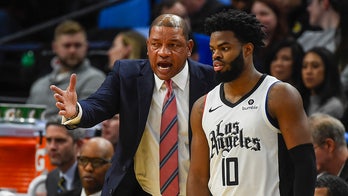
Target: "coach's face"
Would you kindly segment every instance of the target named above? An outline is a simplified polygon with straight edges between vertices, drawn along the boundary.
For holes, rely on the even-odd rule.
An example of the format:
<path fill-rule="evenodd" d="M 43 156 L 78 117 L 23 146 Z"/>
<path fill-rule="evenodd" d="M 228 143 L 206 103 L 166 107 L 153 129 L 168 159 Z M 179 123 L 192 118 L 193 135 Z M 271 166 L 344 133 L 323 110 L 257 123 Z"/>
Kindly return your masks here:
<path fill-rule="evenodd" d="M 157 26 L 153 26 L 150 31 L 149 37 L 147 41 L 148 56 L 153 70 L 158 77 L 163 80 L 167 80 L 173 77 L 182 70 L 188 57 L 191 55 L 193 44 L 192 40 L 186 41 L 182 28 L 174 27 Z"/>

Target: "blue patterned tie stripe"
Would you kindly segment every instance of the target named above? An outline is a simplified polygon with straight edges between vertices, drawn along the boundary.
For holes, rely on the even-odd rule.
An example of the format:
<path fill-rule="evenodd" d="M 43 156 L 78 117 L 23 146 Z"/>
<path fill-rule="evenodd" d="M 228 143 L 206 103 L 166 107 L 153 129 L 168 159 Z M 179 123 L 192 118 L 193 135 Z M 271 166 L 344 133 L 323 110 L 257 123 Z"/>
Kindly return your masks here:
<path fill-rule="evenodd" d="M 163 193 L 174 179 L 177 177 L 179 172 L 178 173 L 178 168 L 177 168 L 168 179 L 165 183 L 166 184 L 162 185 L 161 189 L 161 193 Z M 169 193 L 171 195 L 178 195 L 178 193 L 175 194 Z"/>
<path fill-rule="evenodd" d="M 164 156 L 164 157 L 160 163 L 160 168 L 162 168 L 166 162 L 167 162 L 170 157 L 171 159 L 171 157 L 175 152 L 176 151 L 178 150 L 178 146 L 176 145 L 174 145 L 170 150 L 166 156 Z"/>
<path fill-rule="evenodd" d="M 173 99 L 175 99 L 175 96 L 173 92 L 171 92 L 169 98 L 165 103 L 162 109 L 162 116 L 163 114 L 171 103 L 172 103 Z"/>
<path fill-rule="evenodd" d="M 174 117 L 168 126 L 163 132 L 160 137 L 160 142 L 164 141 L 163 140 L 175 125 L 177 122 L 177 116 L 175 116 L 175 119 Z"/>

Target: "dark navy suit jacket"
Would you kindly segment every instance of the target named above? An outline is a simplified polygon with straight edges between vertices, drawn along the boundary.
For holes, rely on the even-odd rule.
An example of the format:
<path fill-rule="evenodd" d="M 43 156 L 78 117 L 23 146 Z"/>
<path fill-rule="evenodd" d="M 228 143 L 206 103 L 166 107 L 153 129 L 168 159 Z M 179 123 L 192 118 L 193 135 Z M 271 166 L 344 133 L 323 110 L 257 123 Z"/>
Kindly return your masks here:
<path fill-rule="evenodd" d="M 106 119 L 111 118 L 115 113 L 120 113 L 120 128 L 119 141 L 112 162 L 112 166 L 107 172 L 102 195 L 144 195 L 137 191 L 140 187 L 135 178 L 133 164 L 133 159 L 143 134 L 151 103 L 155 83 L 153 71 L 148 60 L 122 60 L 116 62 L 112 71 L 98 90 L 88 98 L 79 102 L 83 110 L 81 122 L 78 126 L 83 127 L 90 127 Z M 216 83 L 214 80 L 214 72 L 212 66 L 203 64 L 190 60 L 188 61 L 189 67 L 190 79 L 189 106 L 190 111 L 195 101 L 214 87 Z M 191 129 L 188 134 L 191 136 Z"/>

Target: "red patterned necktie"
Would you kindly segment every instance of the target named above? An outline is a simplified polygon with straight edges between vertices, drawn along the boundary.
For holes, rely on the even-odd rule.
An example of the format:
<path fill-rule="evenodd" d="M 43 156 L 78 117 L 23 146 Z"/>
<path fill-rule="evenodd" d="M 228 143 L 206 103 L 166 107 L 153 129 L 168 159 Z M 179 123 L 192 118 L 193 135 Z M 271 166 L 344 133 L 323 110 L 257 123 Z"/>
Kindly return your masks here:
<path fill-rule="evenodd" d="M 179 188 L 178 165 L 178 131 L 177 114 L 176 99 L 173 91 L 172 90 L 172 81 L 170 80 L 165 82 L 167 88 L 167 92 L 164 101 L 162 111 L 161 127 L 160 138 L 160 182 L 161 194 L 164 196 L 175 195 L 179 195 Z"/>

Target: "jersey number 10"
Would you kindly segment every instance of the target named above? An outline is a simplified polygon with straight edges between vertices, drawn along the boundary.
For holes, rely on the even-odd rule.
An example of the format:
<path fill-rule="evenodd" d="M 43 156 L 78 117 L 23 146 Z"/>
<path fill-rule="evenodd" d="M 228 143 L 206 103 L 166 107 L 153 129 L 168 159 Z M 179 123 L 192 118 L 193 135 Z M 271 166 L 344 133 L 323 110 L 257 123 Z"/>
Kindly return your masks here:
<path fill-rule="evenodd" d="M 223 186 L 229 186 L 238 185 L 239 181 L 238 176 L 238 160 L 235 156 L 235 158 L 223 158 L 222 161 L 222 180 Z"/>

